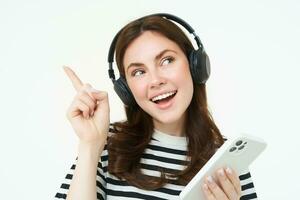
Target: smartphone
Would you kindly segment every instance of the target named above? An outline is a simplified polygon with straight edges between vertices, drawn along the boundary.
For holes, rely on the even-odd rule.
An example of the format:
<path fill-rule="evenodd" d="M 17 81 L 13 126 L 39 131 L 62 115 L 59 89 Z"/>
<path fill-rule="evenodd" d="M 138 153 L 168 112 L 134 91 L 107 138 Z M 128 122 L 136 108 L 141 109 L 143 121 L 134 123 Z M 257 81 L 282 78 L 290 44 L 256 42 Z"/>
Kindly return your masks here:
<path fill-rule="evenodd" d="M 224 143 L 208 161 L 201 169 L 192 179 L 181 192 L 179 196 L 181 200 L 186 200 L 205 199 L 204 195 L 201 188 L 204 181 L 207 176 L 210 175 L 216 180 L 214 174 L 216 170 L 222 167 L 229 167 L 234 170 L 237 174 L 241 174 L 258 156 L 266 147 L 266 142 L 262 139 L 249 135 L 244 134 L 240 135 L 237 135 L 227 139 Z"/>

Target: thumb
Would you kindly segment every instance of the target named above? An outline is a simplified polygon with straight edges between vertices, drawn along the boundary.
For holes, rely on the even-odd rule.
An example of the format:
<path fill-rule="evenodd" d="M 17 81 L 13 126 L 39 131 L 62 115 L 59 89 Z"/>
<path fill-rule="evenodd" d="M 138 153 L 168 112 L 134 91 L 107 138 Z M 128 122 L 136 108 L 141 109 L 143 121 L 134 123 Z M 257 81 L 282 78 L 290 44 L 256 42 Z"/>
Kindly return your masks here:
<path fill-rule="evenodd" d="M 108 100 L 108 96 L 107 92 L 95 90 L 91 91 L 91 93 L 94 98 L 99 101 L 106 101 Z"/>
<path fill-rule="evenodd" d="M 106 132 L 109 130 L 110 114 L 110 110 L 109 105 L 108 96 L 107 92 L 103 92 L 99 91 L 101 92 L 92 92 L 93 97 L 97 100 L 97 104 L 94 114 L 93 120 L 94 124 L 100 132 Z"/>
<path fill-rule="evenodd" d="M 100 110 L 104 110 L 103 109 L 109 110 L 109 107 L 108 96 L 107 92 L 101 91 L 94 91 L 90 93 L 93 95 L 92 96 L 97 100 L 97 109 L 94 111 L 97 112 Z"/>

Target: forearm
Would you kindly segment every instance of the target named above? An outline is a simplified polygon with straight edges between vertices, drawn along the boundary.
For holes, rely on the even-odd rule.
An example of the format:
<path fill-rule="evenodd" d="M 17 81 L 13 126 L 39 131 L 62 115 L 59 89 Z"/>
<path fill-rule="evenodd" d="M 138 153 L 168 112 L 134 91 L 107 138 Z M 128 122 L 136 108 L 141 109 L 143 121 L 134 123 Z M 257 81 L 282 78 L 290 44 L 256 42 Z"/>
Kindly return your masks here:
<path fill-rule="evenodd" d="M 78 146 L 78 159 L 70 186 L 69 191 L 67 196 L 67 200 L 97 200 L 96 193 L 96 174 L 99 158 L 104 148 L 104 144 L 98 145 L 89 145 L 80 143 Z"/>

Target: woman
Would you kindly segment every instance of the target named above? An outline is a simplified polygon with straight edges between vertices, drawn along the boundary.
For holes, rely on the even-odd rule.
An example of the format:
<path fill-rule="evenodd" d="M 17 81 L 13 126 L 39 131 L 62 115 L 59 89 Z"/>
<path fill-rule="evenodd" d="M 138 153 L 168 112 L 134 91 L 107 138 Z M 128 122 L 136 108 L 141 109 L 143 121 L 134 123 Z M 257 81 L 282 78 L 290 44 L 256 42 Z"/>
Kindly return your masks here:
<path fill-rule="evenodd" d="M 73 71 L 65 66 L 65 71 L 71 80 L 78 93 L 75 97 L 67 112 L 67 116 L 80 140 L 77 160 L 55 197 L 67 199 L 177 199 L 180 192 L 184 187 L 225 141 L 213 120 L 208 110 L 206 97 L 205 82 L 208 77 L 199 82 L 197 76 L 192 68 L 193 63 L 191 53 L 195 51 L 191 42 L 181 29 L 170 20 L 158 15 L 138 19 L 128 24 L 120 31 L 115 40 L 116 60 L 121 79 L 122 86 L 118 86 L 115 80 L 115 89 L 125 105 L 127 120 L 121 122 L 109 123 L 109 106 L 107 93 L 93 89 L 91 85 L 82 83 Z M 207 200 L 216 199 L 255 199 L 256 195 L 249 171 L 239 176 L 229 168 L 222 168 L 216 171 L 218 179 L 214 180 L 210 175 L 202 186 L 203 191 Z M 201 55 L 206 56 L 203 49 Z"/>

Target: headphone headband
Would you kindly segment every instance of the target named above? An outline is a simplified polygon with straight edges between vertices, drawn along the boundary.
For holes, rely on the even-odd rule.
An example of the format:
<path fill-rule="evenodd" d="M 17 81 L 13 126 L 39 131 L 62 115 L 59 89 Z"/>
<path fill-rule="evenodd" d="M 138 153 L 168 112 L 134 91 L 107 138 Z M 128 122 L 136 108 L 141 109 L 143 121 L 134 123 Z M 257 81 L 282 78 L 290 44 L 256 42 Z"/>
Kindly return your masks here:
<path fill-rule="evenodd" d="M 194 38 L 198 46 L 198 48 L 203 50 L 203 46 L 199 37 L 195 32 L 193 28 L 186 22 L 182 19 L 174 15 L 166 13 L 155 13 L 157 14 L 153 14 L 142 17 L 136 20 L 140 20 L 147 17 L 157 16 L 164 17 L 171 20 L 176 22 L 180 24 L 181 25 L 192 34 L 194 35 Z M 123 28 L 122 29 L 118 31 L 118 32 L 113 39 L 109 49 L 108 58 L 109 67 L 108 71 L 109 77 L 112 81 L 114 84 L 115 82 L 115 76 L 113 68 L 114 55 L 116 43 L 120 33 L 122 32 Z"/>

